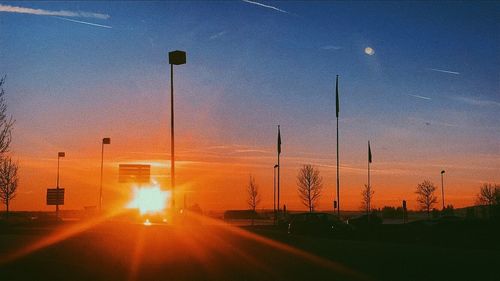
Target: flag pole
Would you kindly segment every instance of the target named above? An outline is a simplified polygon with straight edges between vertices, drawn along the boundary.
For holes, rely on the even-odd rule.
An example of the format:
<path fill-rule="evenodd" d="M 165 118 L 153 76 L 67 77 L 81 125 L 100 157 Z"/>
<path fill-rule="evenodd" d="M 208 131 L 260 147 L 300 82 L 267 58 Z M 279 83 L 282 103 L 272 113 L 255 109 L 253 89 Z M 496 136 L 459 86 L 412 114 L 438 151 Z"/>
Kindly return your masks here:
<path fill-rule="evenodd" d="M 336 141 L 336 149 L 337 163 L 336 167 L 337 177 L 337 214 L 340 219 L 340 205 L 339 184 L 339 127 L 338 123 L 339 119 L 339 105 L 338 84 L 338 75 L 336 75 Z"/>
<path fill-rule="evenodd" d="M 277 166 L 278 171 L 277 184 L 277 208 L 278 214 L 280 211 L 280 162 L 281 144 L 280 129 L 280 125 L 278 125 L 278 138 L 277 155 L 278 158 L 277 161 L 278 168 Z"/>
<path fill-rule="evenodd" d="M 372 162 L 372 156 L 370 144 L 370 141 L 368 141 L 368 187 L 367 185 L 368 191 L 367 189 L 369 197 L 367 209 L 368 213 L 368 215 L 371 209 L 371 191 L 370 174 L 370 165 Z"/>

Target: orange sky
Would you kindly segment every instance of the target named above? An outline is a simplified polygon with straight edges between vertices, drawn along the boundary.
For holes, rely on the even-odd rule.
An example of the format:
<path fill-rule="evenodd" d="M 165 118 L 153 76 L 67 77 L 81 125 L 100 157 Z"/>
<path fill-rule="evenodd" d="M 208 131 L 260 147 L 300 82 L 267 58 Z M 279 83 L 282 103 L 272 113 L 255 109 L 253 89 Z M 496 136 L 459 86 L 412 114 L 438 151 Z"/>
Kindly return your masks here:
<path fill-rule="evenodd" d="M 178 152 L 177 175 L 178 181 L 177 204 L 182 204 L 183 191 L 187 192 L 188 204 L 197 203 L 205 210 L 240 209 L 246 208 L 246 185 L 250 174 L 254 175 L 259 186 L 262 197 L 260 208 L 272 208 L 273 192 L 273 165 L 276 158 L 272 127 L 269 131 L 271 144 L 267 147 L 246 145 L 218 145 L 208 146 L 184 133 L 178 138 Z M 407 200 L 409 208 L 416 208 L 414 191 L 417 184 L 428 178 L 440 188 L 440 170 L 445 169 L 446 203 L 461 207 L 472 204 L 483 179 L 497 180 L 498 158 L 486 156 L 474 159 L 462 154 L 445 160 L 436 159 L 413 161 L 381 161 L 387 157 L 372 144 L 374 152 L 374 161 L 371 167 L 373 185 L 375 194 L 372 205 L 376 207 L 388 206 L 399 206 L 403 199 Z M 79 143 L 76 136 L 67 148 L 55 147 L 37 152 L 32 156 L 13 145 L 20 164 L 20 181 L 18 194 L 12 205 L 12 210 L 53 210 L 52 206 L 45 206 L 45 188 L 55 186 L 57 161 L 55 156 L 58 150 L 66 151 L 66 158 L 61 160 L 61 186 L 66 188 L 66 203 L 63 209 L 81 209 L 85 206 L 95 206 L 98 199 L 100 162 L 100 139 L 94 140 L 92 145 Z M 167 134 L 159 134 L 149 139 L 141 136 L 125 138 L 118 134 L 110 135 L 112 143 L 105 146 L 104 195 L 104 205 L 124 204 L 130 199 L 131 189 L 130 185 L 118 183 L 118 163 L 150 163 L 152 167 L 152 177 L 165 188 L 169 188 L 169 154 L 165 152 L 169 145 Z M 318 209 L 330 209 L 335 192 L 335 156 L 332 149 L 324 154 L 299 152 L 293 147 L 287 147 L 284 136 L 283 152 L 281 156 L 282 174 L 282 201 L 288 208 L 305 210 L 298 198 L 295 178 L 301 164 L 312 163 L 319 168 L 324 179 L 324 190 Z M 345 154 L 346 159 L 341 162 L 341 197 L 343 209 L 359 210 L 361 188 L 366 181 L 365 150 L 351 150 Z M 453 163 L 441 166 L 442 162 Z M 440 189 L 437 194 L 440 203 Z M 152 148 L 147 152 L 144 147 Z"/>
<path fill-rule="evenodd" d="M 104 136 L 112 139 L 105 152 L 104 205 L 125 205 L 131 194 L 131 187 L 117 183 L 118 163 L 152 163 L 154 176 L 165 189 L 169 186 L 170 69 L 167 58 L 169 51 L 178 49 L 187 51 L 187 64 L 175 66 L 175 96 L 178 199 L 182 203 L 182 190 L 187 191 L 189 204 L 198 203 L 203 210 L 246 209 L 246 185 L 250 174 L 254 175 L 262 195 L 261 208 L 272 209 L 273 167 L 276 162 L 276 125 L 280 124 L 283 142 L 281 163 L 282 201 L 289 209 L 304 210 L 297 195 L 296 176 L 301 164 L 316 164 L 324 178 L 324 190 L 318 209 L 331 209 L 335 191 L 335 75 L 340 75 L 340 119 L 341 209 L 360 209 L 361 189 L 366 182 L 367 142 L 371 142 L 373 155 L 372 185 L 375 192 L 372 207 L 397 206 L 406 198 L 409 208 L 416 208 L 415 190 L 418 183 L 430 179 L 438 188 L 436 194 L 440 203 L 440 170 L 445 170 L 446 203 L 461 207 L 472 204 L 482 182 L 500 183 L 500 108 L 498 74 L 498 37 L 490 36 L 497 31 L 497 16 L 489 5 L 439 5 L 401 4 L 406 14 L 402 16 L 389 5 L 355 3 L 283 1 L 285 13 L 253 6 L 240 1 L 214 2 L 134 2 L 124 6 L 114 2 L 56 2 L 18 3 L 22 6 L 51 11 L 99 11 L 108 15 L 105 20 L 94 18 L 98 25 L 80 24 L 45 15 L 5 12 L 0 23 L 0 77 L 7 75 L 5 88 L 8 111 L 16 121 L 12 137 L 11 156 L 20 163 L 20 179 L 17 197 L 11 204 L 12 210 L 54 210 L 45 205 L 45 191 L 56 184 L 57 151 L 67 152 L 61 163 L 61 186 L 66 189 L 64 210 L 96 205 L 98 199 L 101 141 Z"/>

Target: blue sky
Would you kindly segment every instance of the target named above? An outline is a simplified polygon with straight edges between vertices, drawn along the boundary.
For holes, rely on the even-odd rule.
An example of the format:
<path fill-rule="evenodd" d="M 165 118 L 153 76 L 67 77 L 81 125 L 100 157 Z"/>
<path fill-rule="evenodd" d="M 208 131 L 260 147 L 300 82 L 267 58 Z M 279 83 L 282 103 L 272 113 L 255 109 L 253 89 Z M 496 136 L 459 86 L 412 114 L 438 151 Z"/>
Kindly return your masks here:
<path fill-rule="evenodd" d="M 302 159 L 324 166 L 326 175 L 334 171 L 324 163 L 335 157 L 334 120 L 334 81 L 336 73 L 340 75 L 342 153 L 345 166 L 361 170 L 365 164 L 367 139 L 371 140 L 374 158 L 381 163 L 380 169 L 400 171 L 399 165 L 413 162 L 411 169 L 421 170 L 421 177 L 408 179 L 408 191 L 422 178 L 433 177 L 432 165 L 457 169 L 457 186 L 468 180 L 469 194 L 483 181 L 499 181 L 498 172 L 490 169 L 500 165 L 500 51 L 500 25 L 497 18 L 500 4 L 492 2 L 299 2 L 243 1 L 199 2 L 20 2 L 0 1 L 0 74 L 7 74 L 9 110 L 17 120 L 13 152 L 30 159 L 50 156 L 57 147 L 85 151 L 86 144 L 104 134 L 111 134 L 121 138 L 124 148 L 145 152 L 166 152 L 168 143 L 168 51 L 180 49 L 188 52 L 187 64 L 175 68 L 179 129 L 180 149 L 188 151 L 194 146 L 205 152 L 215 146 L 241 146 L 271 154 L 274 148 L 276 124 L 281 124 L 285 152 L 298 161 L 290 167 L 289 185 L 293 187 L 295 170 Z M 64 11 L 76 14 L 35 15 L 39 12 L 18 13 L 20 7 L 56 12 Z M 371 56 L 364 51 L 367 46 L 375 51 Z M 116 151 L 117 158 L 129 157 Z M 65 19 L 81 21 L 102 26 L 69 21 Z M 147 143 L 148 148 L 141 147 L 138 143 Z M 351 180 L 359 185 L 361 178 Z"/>

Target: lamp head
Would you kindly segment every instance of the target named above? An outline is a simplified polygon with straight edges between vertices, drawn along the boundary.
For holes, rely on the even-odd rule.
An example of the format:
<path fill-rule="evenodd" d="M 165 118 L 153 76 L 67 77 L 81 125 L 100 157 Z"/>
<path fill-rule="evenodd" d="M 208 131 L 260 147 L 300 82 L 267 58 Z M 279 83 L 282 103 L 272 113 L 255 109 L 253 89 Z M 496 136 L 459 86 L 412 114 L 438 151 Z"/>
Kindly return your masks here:
<path fill-rule="evenodd" d="M 169 64 L 177 65 L 181 65 L 186 63 L 186 52 L 177 50 L 175 51 L 169 52 Z"/>
<path fill-rule="evenodd" d="M 103 138 L 102 141 L 103 144 L 110 144 L 110 142 L 111 142 L 109 137 L 105 138 Z"/>
<path fill-rule="evenodd" d="M 58 157 L 65 157 L 65 152 L 58 152 Z"/>

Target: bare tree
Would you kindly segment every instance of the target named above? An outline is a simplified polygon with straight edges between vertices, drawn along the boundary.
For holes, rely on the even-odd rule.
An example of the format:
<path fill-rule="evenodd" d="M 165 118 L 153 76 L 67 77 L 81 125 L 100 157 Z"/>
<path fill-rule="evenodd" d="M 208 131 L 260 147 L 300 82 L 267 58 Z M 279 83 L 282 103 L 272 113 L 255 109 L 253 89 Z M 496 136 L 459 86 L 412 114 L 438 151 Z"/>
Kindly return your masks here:
<path fill-rule="evenodd" d="M 9 151 L 11 140 L 11 133 L 14 122 L 12 116 L 7 116 L 7 105 L 5 99 L 5 92 L 3 87 L 5 83 L 6 77 L 6 76 L 0 78 L 0 156 Z"/>
<path fill-rule="evenodd" d="M 249 181 L 247 187 L 248 198 L 247 202 L 251 210 L 255 212 L 257 207 L 261 200 L 258 186 L 255 181 L 255 178 L 251 175 L 250 174 Z"/>
<path fill-rule="evenodd" d="M 256 214 L 256 209 L 261 200 L 258 186 L 255 181 L 255 178 L 251 175 L 250 174 L 249 181 L 247 187 L 248 198 L 247 203 L 252 211 L 252 218 L 251 222 L 253 226 L 254 223 L 254 219 Z"/>
<path fill-rule="evenodd" d="M 421 209 L 426 211 L 428 215 L 428 217 L 430 217 L 430 213 L 433 205 L 437 202 L 437 198 L 434 194 L 436 187 L 433 183 L 427 180 L 426 180 L 421 183 L 417 185 L 417 189 L 416 194 L 418 195 L 417 197 L 417 201 L 420 205 Z"/>
<path fill-rule="evenodd" d="M 481 205 L 487 205 L 492 206 L 496 204 L 500 204 L 500 185 L 497 184 L 485 183 L 480 187 L 480 191 L 477 197 L 477 203 Z"/>
<path fill-rule="evenodd" d="M 307 164 L 302 167 L 299 171 L 297 176 L 297 180 L 298 190 L 299 196 L 303 204 L 308 208 L 310 212 L 313 212 L 316 206 L 321 195 L 322 187 L 322 178 L 320 175 L 320 171 L 311 165 Z"/>
<path fill-rule="evenodd" d="M 362 197 L 362 204 L 361 206 L 362 210 L 366 211 L 367 214 L 369 214 L 371 209 L 371 201 L 373 197 L 374 193 L 372 187 L 365 184 L 363 189 L 361 193 Z"/>
<path fill-rule="evenodd" d="M 11 157 L 3 158 L 0 164 L 0 198 L 3 204 L 5 204 L 7 217 L 9 213 L 9 207 L 10 201 L 14 199 L 16 195 L 17 188 L 18 182 L 18 164 L 12 161 Z"/>
<path fill-rule="evenodd" d="M 18 165 L 12 162 L 11 158 L 6 156 L 6 154 L 9 150 L 12 136 L 11 132 L 13 127 L 14 121 L 12 117 L 7 115 L 7 105 L 5 99 L 5 92 L 4 87 L 6 79 L 6 75 L 0 78 L 0 199 L 6 206 L 7 217 L 9 212 L 9 204 L 12 199 L 14 199 L 16 193 L 18 178 L 17 173 L 18 169 Z"/>

